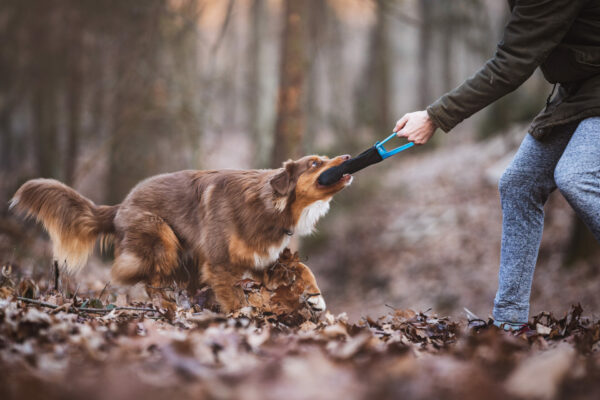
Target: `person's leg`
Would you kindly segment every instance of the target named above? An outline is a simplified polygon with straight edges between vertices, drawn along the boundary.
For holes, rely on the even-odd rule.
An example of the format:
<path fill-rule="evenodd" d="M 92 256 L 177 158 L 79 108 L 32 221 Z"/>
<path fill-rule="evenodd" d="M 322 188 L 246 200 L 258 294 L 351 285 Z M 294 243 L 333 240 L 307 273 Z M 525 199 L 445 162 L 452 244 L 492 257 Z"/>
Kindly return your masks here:
<path fill-rule="evenodd" d="M 499 186 L 503 216 L 499 284 L 494 303 L 493 317 L 496 321 L 518 323 L 526 323 L 528 319 L 531 286 L 543 229 L 544 205 L 549 195 L 556 187 L 554 180 L 554 170 L 573 132 L 573 126 L 557 129 L 546 139 L 539 141 L 528 135 L 523 141 L 515 157 L 500 179 Z"/>
<path fill-rule="evenodd" d="M 562 194 L 599 241 L 600 241 L 600 116 L 583 120 L 578 126 L 559 161 L 555 170 L 555 181 Z"/>

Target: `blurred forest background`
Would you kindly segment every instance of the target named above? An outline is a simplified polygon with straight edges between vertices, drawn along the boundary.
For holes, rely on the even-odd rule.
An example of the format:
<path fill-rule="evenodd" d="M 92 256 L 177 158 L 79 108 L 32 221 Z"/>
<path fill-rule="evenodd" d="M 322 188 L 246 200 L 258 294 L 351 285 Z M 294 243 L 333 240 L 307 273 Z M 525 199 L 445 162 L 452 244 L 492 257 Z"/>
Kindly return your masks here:
<path fill-rule="evenodd" d="M 492 0 L 36 0 L 3 0 L 0 4 L 0 205 L 0 262 L 16 264 L 32 273 L 50 274 L 50 246 L 40 228 L 10 215 L 5 204 L 21 183 L 33 177 L 53 177 L 71 185 L 98 204 L 117 204 L 137 181 L 158 173 L 183 169 L 253 168 L 278 167 L 283 160 L 313 153 L 329 155 L 355 154 L 386 136 L 403 113 L 421 109 L 474 73 L 493 53 L 509 13 L 506 2 Z M 379 312 L 388 304 L 459 315 L 465 306 L 487 317 L 496 288 L 501 218 L 496 183 L 551 89 L 537 72 L 522 88 L 467 120 L 448 135 L 438 133 L 431 143 L 358 173 L 354 184 L 335 198 L 331 213 L 318 224 L 319 233 L 301 242 L 301 255 L 315 273 L 330 307 L 335 312 L 348 311 L 351 317 Z M 532 297 L 534 313 L 544 308 L 563 313 L 569 303 L 581 301 L 587 311 L 598 310 L 599 248 L 558 193 L 547 204 L 547 223 Z M 107 277 L 109 260 L 95 259 L 91 265 Z"/>

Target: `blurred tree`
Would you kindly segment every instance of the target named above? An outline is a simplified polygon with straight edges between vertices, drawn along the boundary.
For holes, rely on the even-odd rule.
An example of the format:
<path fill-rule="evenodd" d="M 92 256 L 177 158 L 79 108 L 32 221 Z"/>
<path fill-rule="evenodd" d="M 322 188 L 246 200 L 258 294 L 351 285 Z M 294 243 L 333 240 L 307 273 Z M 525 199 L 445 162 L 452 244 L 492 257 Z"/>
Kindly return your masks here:
<path fill-rule="evenodd" d="M 4 18 L 0 18 L 0 37 L 4 39 L 0 48 L 0 92 L 0 167 L 4 170 L 8 170 L 13 166 L 13 161 L 16 157 L 11 124 L 11 115 L 18 105 L 19 92 L 23 90 L 24 80 L 18 78 L 23 72 L 23 60 L 21 56 L 22 43 L 21 26 L 27 11 L 23 4 L 15 0 L 0 1 L 0 14 Z"/>
<path fill-rule="evenodd" d="M 194 91 L 180 89 L 194 87 L 188 83 L 197 71 L 184 60 L 195 58 L 198 1 L 194 0 L 172 2 L 168 0 L 152 0 L 141 3 L 112 0 L 68 0 L 53 2 L 42 0 L 7 0 L 0 3 L 0 74 L 0 145 L 1 167 L 0 202 L 4 203 L 20 182 L 34 176 L 53 177 L 75 185 L 85 174 L 97 170 L 99 160 L 109 159 L 107 192 L 109 201 L 118 201 L 139 179 L 162 170 L 180 168 L 190 164 L 189 157 L 182 157 L 192 138 L 197 142 L 199 132 L 193 117 L 198 107 Z M 92 158 L 78 166 L 81 150 L 83 146 L 95 148 Z M 183 52 L 168 51 L 183 48 Z M 19 159 L 18 169 L 13 164 Z"/>
<path fill-rule="evenodd" d="M 486 5 L 486 1 L 478 0 L 459 0 L 453 10 L 445 10 L 451 14 L 454 21 L 454 34 L 457 39 L 457 43 L 462 44 L 476 60 L 476 64 L 486 60 L 492 55 L 496 47 L 496 43 L 503 32 L 505 24 L 508 19 L 510 14 L 510 10 L 507 3 L 503 1 L 501 9 L 505 11 L 498 16 L 500 21 L 498 25 L 500 29 L 496 32 L 492 32 L 493 25 L 489 15 L 490 7 Z"/>
<path fill-rule="evenodd" d="M 335 0 L 325 2 L 314 0 L 309 19 L 311 30 L 311 38 L 310 77 L 307 91 L 308 103 L 307 144 L 315 145 L 315 139 L 325 131 L 335 132 L 335 143 L 329 151 L 333 153 L 350 152 L 361 150 L 365 144 L 364 138 L 357 134 L 357 125 L 365 125 L 360 118 L 365 116 L 365 121 L 370 120 L 362 112 L 361 108 L 368 104 L 363 99 L 362 91 L 368 86 L 364 81 L 354 78 L 352 71 L 357 67 L 353 64 L 359 64 L 364 70 L 357 73 L 366 73 L 369 62 L 365 62 L 368 52 L 364 52 L 364 56 L 357 60 L 361 63 L 348 63 L 347 43 L 354 41 L 349 38 L 355 28 L 347 26 L 344 17 L 337 8 L 340 3 Z M 365 33 L 370 37 L 373 29 L 368 29 Z M 319 102 L 323 97 L 328 100 Z M 362 3 L 369 7 L 369 3 Z"/>
<path fill-rule="evenodd" d="M 30 19 L 31 24 L 27 36 L 29 49 L 37 49 L 35 56 L 35 61 L 29 63 L 32 85 L 32 129 L 35 139 L 33 143 L 36 160 L 36 174 L 42 177 L 59 178 L 58 120 L 59 110 L 59 85 L 62 79 L 61 72 L 61 57 L 57 55 L 61 50 L 58 43 L 61 26 L 57 22 L 63 15 L 61 8 L 55 7 L 49 2 L 38 1 L 31 4 Z M 35 13 L 41 13 L 46 18 L 35 18 Z"/>
<path fill-rule="evenodd" d="M 370 127 L 381 135 L 389 130 L 392 125 L 389 112 L 391 84 L 390 69 L 392 62 L 392 57 L 390 56 L 388 24 L 390 0 L 376 0 L 376 19 L 370 34 L 370 41 L 369 52 L 365 71 L 361 83 L 357 88 L 356 99 L 356 113 L 359 125 Z"/>
<path fill-rule="evenodd" d="M 303 107 L 304 83 L 307 65 L 305 27 L 306 7 L 306 1 L 285 0 L 284 25 L 281 47 L 281 55 L 277 109 L 277 115 L 272 160 L 272 167 L 280 167 L 281 163 L 289 158 L 296 159 L 302 155 L 302 142 L 304 130 L 305 119 Z"/>
<path fill-rule="evenodd" d="M 187 121 L 181 119 L 178 103 L 186 104 L 192 101 L 186 98 L 182 101 L 173 101 L 179 96 L 192 94 L 186 91 L 179 91 L 178 78 L 187 71 L 185 62 L 166 62 L 177 53 L 167 51 L 184 43 L 192 54 L 196 42 L 188 38 L 194 35 L 194 24 L 180 23 L 180 12 L 190 12 L 185 8 L 186 2 L 179 3 L 181 8 L 172 9 L 168 0 L 149 0 L 144 2 L 119 2 L 113 11 L 115 25 L 114 72 L 118 84 L 115 88 L 114 103 L 114 124 L 111 141 L 107 182 L 107 203 L 117 203 L 141 179 L 164 171 L 191 167 L 188 158 L 179 156 L 188 144 L 185 139 L 191 135 L 179 125 Z M 187 123 L 196 124 L 195 119 L 191 118 Z M 184 58 L 188 55 L 180 52 Z M 196 147 L 197 142 L 190 144 Z M 183 105 L 184 117 L 186 112 Z"/>
<path fill-rule="evenodd" d="M 422 110 L 433 101 L 431 86 L 431 82 L 433 77 L 432 72 L 431 54 L 433 26 L 434 28 L 433 13 L 435 4 L 433 0 L 420 0 L 418 3 L 421 22 L 419 33 L 418 66 L 419 73 L 418 78 L 418 86 L 419 106 Z"/>
<path fill-rule="evenodd" d="M 308 53 L 310 56 L 307 60 L 307 75 L 305 103 L 305 113 L 306 117 L 303 152 L 306 153 L 312 150 L 311 146 L 314 144 L 319 122 L 321 116 L 319 112 L 319 98 L 318 81 L 319 77 L 318 70 L 318 64 L 320 57 L 320 50 L 323 45 L 327 45 L 324 32 L 329 24 L 329 13 L 327 1 L 319 0 L 307 0 L 308 5 L 307 20 L 308 29 L 307 42 Z M 332 47 L 335 49 L 335 42 Z"/>
<path fill-rule="evenodd" d="M 450 91 L 454 86 L 454 61 L 453 57 L 454 51 L 456 19 L 455 13 L 456 5 L 452 2 L 444 1 L 441 6 L 441 30 L 442 48 L 441 53 L 442 63 L 442 79 L 444 92 Z M 432 102 L 430 98 L 428 104 Z"/>
<path fill-rule="evenodd" d="M 268 152 L 271 132 L 267 129 L 264 129 L 265 111 L 261 100 L 265 95 L 263 74 L 264 53 L 264 41 L 266 18 L 266 7 L 265 0 L 252 0 L 250 12 L 249 30 L 247 51 L 248 65 L 247 73 L 248 79 L 248 84 L 246 92 L 246 96 L 248 115 L 248 128 L 253 141 L 253 150 L 254 158 L 253 162 L 255 167 L 266 167 L 269 163 L 269 156 Z"/>
<path fill-rule="evenodd" d="M 64 39 L 71 44 L 66 56 L 67 71 L 66 84 L 66 111 L 68 115 L 67 122 L 67 144 L 65 154 L 65 159 L 63 176 L 65 181 L 68 185 L 72 185 L 75 177 L 76 163 L 79 151 L 79 145 L 81 134 L 81 130 L 83 80 L 84 45 L 83 42 L 84 34 L 81 11 L 78 7 L 74 7 L 67 10 L 67 19 L 69 27 L 68 36 Z"/>
<path fill-rule="evenodd" d="M 164 83 L 159 78 L 159 47 L 160 39 L 158 29 L 161 25 L 161 18 L 166 11 L 165 2 L 161 0 L 151 0 L 140 3 L 134 2 L 124 2 L 113 9 L 115 20 L 121 20 L 122 24 L 115 32 L 117 40 L 115 44 L 115 67 L 116 78 L 119 83 L 114 99 L 115 124 L 112 134 L 107 181 L 107 200 L 111 205 L 120 202 L 125 194 L 141 179 L 158 172 L 157 160 L 159 153 L 157 132 L 162 123 L 163 109 Z"/>

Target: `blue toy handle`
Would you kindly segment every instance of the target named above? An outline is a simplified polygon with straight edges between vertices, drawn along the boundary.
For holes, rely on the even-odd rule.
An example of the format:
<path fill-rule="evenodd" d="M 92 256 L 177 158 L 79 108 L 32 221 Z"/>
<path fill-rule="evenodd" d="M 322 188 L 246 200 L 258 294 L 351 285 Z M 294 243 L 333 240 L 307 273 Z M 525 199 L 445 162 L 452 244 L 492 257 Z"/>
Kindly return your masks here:
<path fill-rule="evenodd" d="M 410 142 L 404 145 L 398 147 L 391 150 L 385 150 L 384 144 L 396 136 L 396 133 L 393 133 L 381 142 L 376 142 L 375 146 L 380 156 L 385 159 L 394 155 L 402 151 L 414 146 L 414 142 Z"/>

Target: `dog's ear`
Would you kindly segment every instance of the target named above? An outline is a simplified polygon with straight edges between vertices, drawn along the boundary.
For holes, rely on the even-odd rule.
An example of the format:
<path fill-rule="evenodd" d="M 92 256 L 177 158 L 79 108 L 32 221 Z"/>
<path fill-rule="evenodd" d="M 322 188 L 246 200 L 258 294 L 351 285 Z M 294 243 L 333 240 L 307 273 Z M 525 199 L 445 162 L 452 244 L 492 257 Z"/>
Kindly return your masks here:
<path fill-rule="evenodd" d="M 298 164 L 291 160 L 287 160 L 283 165 L 283 171 L 273 177 L 270 181 L 271 186 L 278 195 L 285 196 L 291 193 L 294 189 L 296 185 L 299 176 L 298 171 Z"/>

